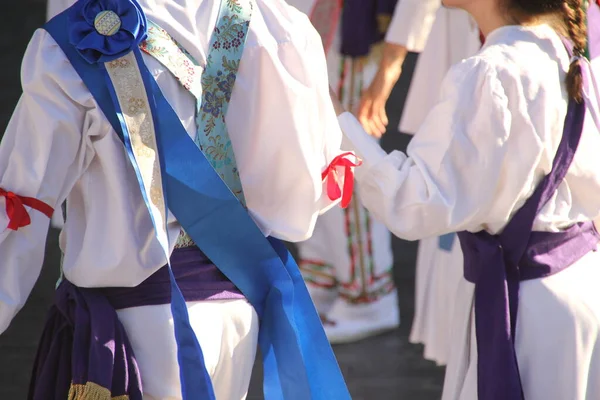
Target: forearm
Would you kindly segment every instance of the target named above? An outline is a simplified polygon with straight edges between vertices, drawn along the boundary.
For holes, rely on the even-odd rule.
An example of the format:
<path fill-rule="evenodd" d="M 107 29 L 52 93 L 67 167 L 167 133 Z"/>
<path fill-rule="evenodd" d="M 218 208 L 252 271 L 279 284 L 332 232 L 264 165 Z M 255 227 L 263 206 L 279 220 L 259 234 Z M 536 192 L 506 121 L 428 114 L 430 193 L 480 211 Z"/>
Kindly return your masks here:
<path fill-rule="evenodd" d="M 386 80 L 393 81 L 394 84 L 398 80 L 402 70 L 402 66 L 405 60 L 408 51 L 406 47 L 402 45 L 386 42 L 385 42 L 379 68 L 379 73 L 383 74 Z"/>

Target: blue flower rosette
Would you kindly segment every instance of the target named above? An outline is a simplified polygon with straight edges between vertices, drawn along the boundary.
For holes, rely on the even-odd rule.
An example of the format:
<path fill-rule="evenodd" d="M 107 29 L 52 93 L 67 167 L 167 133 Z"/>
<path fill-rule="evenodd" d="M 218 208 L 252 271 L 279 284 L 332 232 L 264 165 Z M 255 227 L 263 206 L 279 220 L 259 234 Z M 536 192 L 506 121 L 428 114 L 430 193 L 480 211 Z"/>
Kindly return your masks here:
<path fill-rule="evenodd" d="M 110 62 L 127 54 L 139 46 L 146 37 L 147 29 L 147 21 L 141 6 L 134 0 L 78 0 L 69 11 L 69 43 L 74 46 L 82 57 L 90 64 Z"/>

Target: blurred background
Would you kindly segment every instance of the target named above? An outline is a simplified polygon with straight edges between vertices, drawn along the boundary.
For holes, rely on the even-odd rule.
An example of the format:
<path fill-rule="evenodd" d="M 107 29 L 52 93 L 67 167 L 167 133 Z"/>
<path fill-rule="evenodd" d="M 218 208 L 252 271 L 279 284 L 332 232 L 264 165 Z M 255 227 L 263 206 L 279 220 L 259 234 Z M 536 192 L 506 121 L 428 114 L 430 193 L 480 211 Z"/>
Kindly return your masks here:
<path fill-rule="evenodd" d="M 354 400 L 436 400 L 440 398 L 444 370 L 433 363 L 422 359 L 422 347 L 408 343 L 414 307 L 414 277 L 417 244 L 395 239 L 394 244 L 395 268 L 395 279 L 398 288 L 402 323 L 398 330 L 353 344 L 334 347 Z M 22 400 L 26 398 L 30 372 L 46 312 L 53 300 L 54 286 L 59 273 L 60 251 L 57 243 L 58 231 L 51 229 L 48 236 L 45 261 L 41 275 L 26 305 L 0 339 L 0 399 Z M 3 7 L 0 28 L 0 135 L 3 134 L 21 92 L 19 73 L 22 56 L 32 33 L 45 22 L 46 0 L 19 0 Z M 390 129 L 381 143 L 386 150 L 405 149 L 410 137 L 396 131 L 417 55 L 411 54 L 406 61 L 403 74 L 388 103 L 388 114 L 390 118 Z M 262 399 L 260 369 L 257 365 L 248 399 Z"/>

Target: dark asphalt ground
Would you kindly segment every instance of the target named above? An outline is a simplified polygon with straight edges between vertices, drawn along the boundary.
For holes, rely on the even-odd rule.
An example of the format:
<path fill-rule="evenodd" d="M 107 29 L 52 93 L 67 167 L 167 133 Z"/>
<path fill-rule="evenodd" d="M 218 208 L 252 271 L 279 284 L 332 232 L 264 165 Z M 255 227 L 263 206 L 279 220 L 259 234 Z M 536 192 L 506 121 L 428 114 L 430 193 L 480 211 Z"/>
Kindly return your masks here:
<path fill-rule="evenodd" d="M 414 306 L 414 269 L 416 254 L 416 243 L 394 240 L 395 276 L 400 295 L 402 326 L 396 331 L 354 344 L 335 347 L 335 351 L 354 400 L 436 400 L 440 397 L 444 370 L 421 358 L 422 348 L 407 342 Z M 26 305 L 0 339 L 0 400 L 20 400 L 26 398 L 30 370 L 46 311 L 51 303 L 53 292 L 59 269 L 60 252 L 57 245 L 57 231 L 51 230 L 48 237 L 44 266 L 40 277 Z M 45 0 L 18 0 L 3 8 L 0 18 L 0 67 L 0 134 L 3 132 L 20 94 L 19 71 L 22 55 L 33 31 L 44 22 Z M 404 149 L 410 137 L 395 132 L 415 58 L 411 56 L 407 61 L 404 75 L 393 94 L 390 103 L 390 132 L 384 137 L 383 146 L 388 150 L 395 148 Z M 260 387 L 260 366 L 257 365 L 255 376 L 251 385 L 249 399 L 262 399 Z"/>

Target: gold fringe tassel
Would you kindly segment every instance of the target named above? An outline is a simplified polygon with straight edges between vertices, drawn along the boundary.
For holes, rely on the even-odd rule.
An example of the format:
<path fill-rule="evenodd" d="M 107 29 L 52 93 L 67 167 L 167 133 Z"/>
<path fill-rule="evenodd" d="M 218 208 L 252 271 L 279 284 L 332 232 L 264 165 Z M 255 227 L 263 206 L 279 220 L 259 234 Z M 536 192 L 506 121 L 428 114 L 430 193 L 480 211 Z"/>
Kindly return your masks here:
<path fill-rule="evenodd" d="M 110 390 L 92 382 L 88 382 L 85 384 L 71 384 L 70 389 L 68 395 L 68 400 L 129 400 L 129 395 L 124 395 L 113 397 L 111 395 Z"/>

